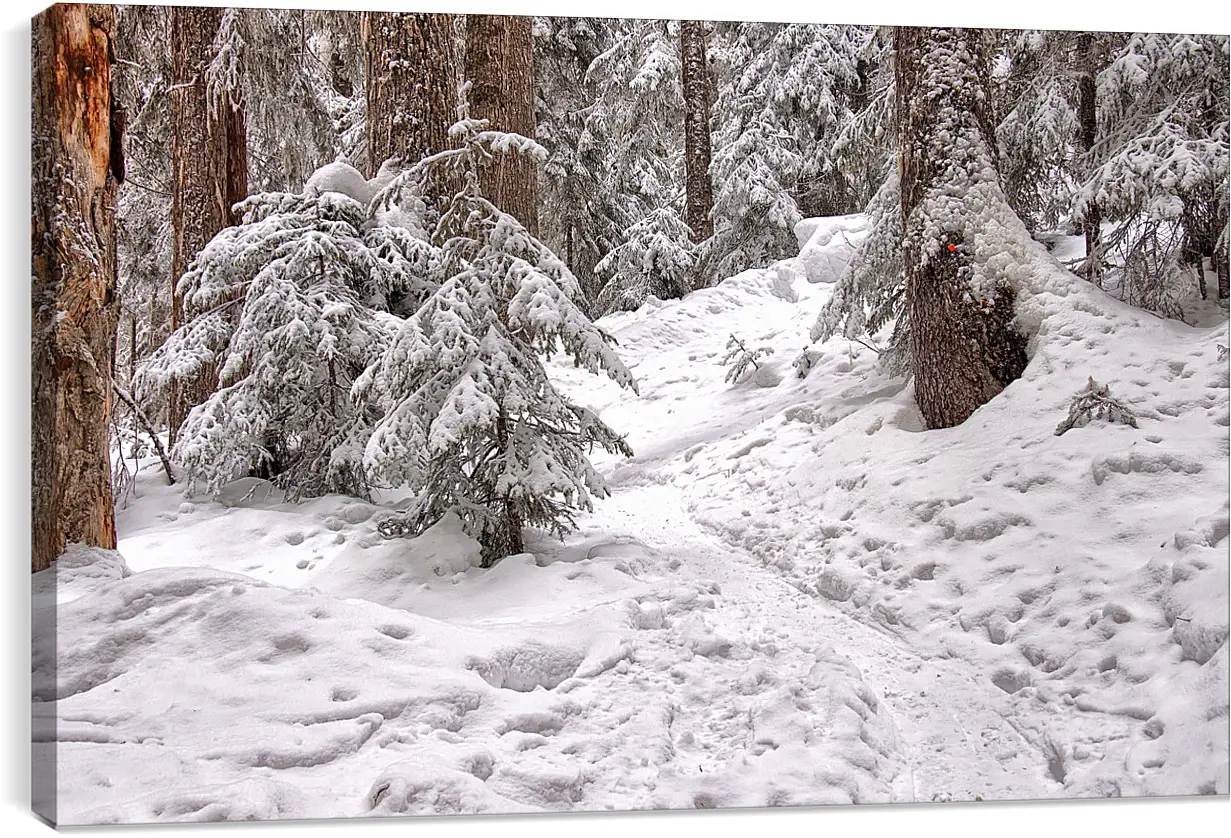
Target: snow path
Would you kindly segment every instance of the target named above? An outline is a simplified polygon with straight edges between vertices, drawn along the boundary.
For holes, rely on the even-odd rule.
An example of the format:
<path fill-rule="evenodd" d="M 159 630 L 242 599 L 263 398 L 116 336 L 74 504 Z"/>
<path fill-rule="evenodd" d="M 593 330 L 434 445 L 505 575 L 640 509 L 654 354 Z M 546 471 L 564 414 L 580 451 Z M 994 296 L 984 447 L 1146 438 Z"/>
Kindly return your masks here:
<path fill-rule="evenodd" d="M 839 339 L 809 349 L 811 372 L 801 379 L 790 368 L 848 250 L 848 218 L 823 220 L 799 258 L 603 321 L 640 383 L 640 397 L 556 359 L 550 373 L 567 394 L 628 436 L 634 458 L 593 457 L 612 490 L 563 543 L 543 536 L 489 569 L 478 568 L 478 547 L 449 516 L 415 539 L 381 539 L 376 526 L 407 500 L 396 492 L 370 503 L 332 495 L 290 505 L 245 477 L 217 498 L 187 497 L 147 462 L 118 517 L 120 550 L 75 552 L 35 579 L 38 608 L 58 601 L 58 635 L 35 646 L 36 761 L 56 753 L 64 824 L 570 810 L 733 807 L 1221 793 L 1228 789 L 1228 426 L 1231 415 L 1225 320 L 1200 329 L 1150 318 L 1080 286 L 1050 313 L 1027 373 L 958 429 L 923 433 L 908 383 L 878 371 L 872 351 Z M 1057 438 L 1053 428 L 1091 375 L 1137 411 L 1140 428 L 1096 422 Z M 774 350 L 753 375 L 730 385 L 721 362 L 729 334 Z"/>
<path fill-rule="evenodd" d="M 617 489 L 599 512 L 616 533 L 622 528 L 638 533 L 649 546 L 686 558 L 693 571 L 719 582 L 730 618 L 772 625 L 782 633 L 782 643 L 800 652 L 810 653 L 818 642 L 830 645 L 855 665 L 893 721 L 908 772 L 894 784 L 895 799 L 921 802 L 975 799 L 1036 799 L 1056 795 L 1062 787 L 1048 774 L 1049 756 L 1023 735 L 1004 716 L 1009 709 L 1003 692 L 972 676 L 964 662 L 925 656 L 882 628 L 862 622 L 834 607 L 829 601 L 800 591 L 778 572 L 708 533 L 687 514 L 683 491 L 670 485 Z"/>

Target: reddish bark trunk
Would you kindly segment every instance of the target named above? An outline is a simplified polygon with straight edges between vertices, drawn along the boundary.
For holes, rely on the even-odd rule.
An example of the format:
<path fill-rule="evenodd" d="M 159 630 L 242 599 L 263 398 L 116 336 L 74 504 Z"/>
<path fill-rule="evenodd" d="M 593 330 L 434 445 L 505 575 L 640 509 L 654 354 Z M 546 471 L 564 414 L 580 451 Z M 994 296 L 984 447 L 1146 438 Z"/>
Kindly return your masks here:
<path fill-rule="evenodd" d="M 32 570 L 43 570 L 73 541 L 111 549 L 116 545 L 109 447 L 111 387 L 116 319 L 115 201 L 117 188 L 114 172 L 111 84 L 111 40 L 115 10 L 109 5 L 60 4 L 35 17 L 32 32 Z"/>
<path fill-rule="evenodd" d="M 247 197 L 247 161 L 245 124 L 242 109 L 210 98 L 205 73 L 212 57 L 212 46 L 221 22 L 223 9 L 208 7 L 171 7 L 170 12 L 170 38 L 172 57 L 171 119 L 172 123 L 172 331 L 197 314 L 185 302 L 175 287 L 198 253 L 220 230 L 239 222 L 231 206 Z M 209 397 L 216 387 L 216 375 L 211 368 L 196 381 L 174 389 L 169 403 L 168 424 L 171 444 L 189 410 Z"/>

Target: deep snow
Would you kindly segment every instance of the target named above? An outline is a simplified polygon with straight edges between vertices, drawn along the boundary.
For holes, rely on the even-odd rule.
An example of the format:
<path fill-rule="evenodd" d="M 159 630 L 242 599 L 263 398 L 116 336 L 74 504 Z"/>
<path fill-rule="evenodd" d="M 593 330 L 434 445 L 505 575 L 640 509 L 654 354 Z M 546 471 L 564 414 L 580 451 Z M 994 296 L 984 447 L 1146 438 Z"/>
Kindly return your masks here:
<path fill-rule="evenodd" d="M 561 362 L 551 372 L 562 389 L 628 436 L 635 458 L 594 457 L 614 491 L 565 543 L 540 539 L 488 571 L 477 568 L 477 548 L 447 519 L 415 541 L 380 539 L 375 525 L 406 499 L 393 493 L 372 504 L 331 496 L 292 506 L 246 482 L 211 500 L 165 486 L 156 462 L 147 464 L 119 517 L 120 552 L 74 551 L 36 580 L 36 609 L 59 599 L 59 642 L 35 638 L 36 759 L 58 748 L 62 823 L 325 817 L 377 814 L 748 806 L 1228 792 L 1228 379 L 1226 319 L 1198 328 L 1158 319 L 1058 274 L 1034 306 L 1040 327 L 1026 374 L 959 428 L 924 433 L 907 382 L 878 373 L 872 349 L 837 338 L 814 348 L 810 375 L 798 379 L 791 364 L 866 224 L 852 216 L 803 223 L 801 256 L 688 296 L 603 320 L 640 385 L 640 397 Z M 1099 423 L 1053 435 L 1089 376 L 1135 410 L 1140 428 Z M 720 362 L 730 335 L 775 351 L 733 386 Z"/>

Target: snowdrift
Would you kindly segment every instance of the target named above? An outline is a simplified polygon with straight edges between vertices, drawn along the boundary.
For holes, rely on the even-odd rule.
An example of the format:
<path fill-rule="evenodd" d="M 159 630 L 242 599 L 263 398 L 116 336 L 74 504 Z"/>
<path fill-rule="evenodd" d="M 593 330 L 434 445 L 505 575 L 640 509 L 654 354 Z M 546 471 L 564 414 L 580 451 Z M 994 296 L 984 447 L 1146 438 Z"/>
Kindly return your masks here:
<path fill-rule="evenodd" d="M 83 823 L 1132 795 L 1228 792 L 1228 367 L 1218 354 L 1227 327 L 1193 328 L 1130 309 L 1071 278 L 1056 277 L 1033 298 L 1031 362 L 1024 376 L 958 428 L 923 433 L 908 382 L 878 372 L 873 348 L 841 339 L 810 347 L 806 335 L 867 225 L 853 216 L 801 224 L 801 256 L 736 276 L 711 289 L 603 319 L 640 384 L 640 397 L 562 362 L 550 367 L 559 388 L 627 435 L 635 457 L 594 456 L 613 491 L 565 542 L 530 540 L 527 552 L 480 570 L 476 545 L 448 518 L 416 540 L 381 540 L 375 527 L 406 500 L 393 494 L 369 504 L 333 496 L 295 505 L 247 484 L 213 500 L 161 485 L 154 463 L 138 474 L 137 495 L 119 515 L 120 553 L 75 550 L 35 579 L 36 609 L 59 603 L 59 635 L 35 648 L 35 758 L 59 755 L 61 822 Z M 1054 429 L 1091 376 L 1136 413 L 1139 428 L 1093 422 L 1057 437 Z M 772 348 L 755 372 L 729 385 L 720 359 L 732 333 L 751 349 Z M 799 379 L 792 361 L 807 348 L 810 374 Z"/>

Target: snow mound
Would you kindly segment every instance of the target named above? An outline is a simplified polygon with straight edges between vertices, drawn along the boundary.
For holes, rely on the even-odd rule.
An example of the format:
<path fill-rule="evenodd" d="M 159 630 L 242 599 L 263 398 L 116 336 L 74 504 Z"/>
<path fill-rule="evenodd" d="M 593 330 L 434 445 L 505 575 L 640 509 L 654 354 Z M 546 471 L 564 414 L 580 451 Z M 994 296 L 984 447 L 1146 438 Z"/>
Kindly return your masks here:
<path fill-rule="evenodd" d="M 365 206 L 370 203 L 376 192 L 375 182 L 370 182 L 355 168 L 346 162 L 333 162 L 321 167 L 312 174 L 305 183 L 303 191 L 308 197 L 315 197 L 330 192 L 342 194 Z"/>
<path fill-rule="evenodd" d="M 69 544 L 63 554 L 47 569 L 32 575 L 31 589 L 35 608 L 51 606 L 58 602 L 65 603 L 91 592 L 110 582 L 128 577 L 131 573 L 122 555 L 118 552 L 80 544 Z"/>
<path fill-rule="evenodd" d="M 795 228 L 795 234 L 801 249 L 796 261 L 809 281 L 813 283 L 833 283 L 841 276 L 844 269 L 854 256 L 863 240 L 872 229 L 866 214 L 855 214 L 843 216 L 807 219 L 799 222 Z"/>

